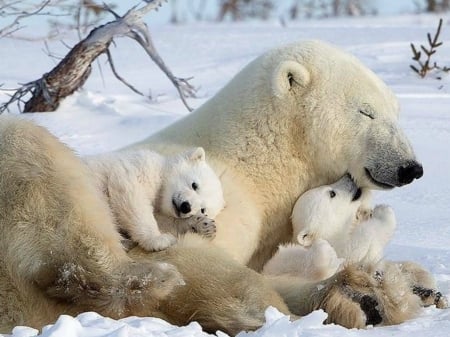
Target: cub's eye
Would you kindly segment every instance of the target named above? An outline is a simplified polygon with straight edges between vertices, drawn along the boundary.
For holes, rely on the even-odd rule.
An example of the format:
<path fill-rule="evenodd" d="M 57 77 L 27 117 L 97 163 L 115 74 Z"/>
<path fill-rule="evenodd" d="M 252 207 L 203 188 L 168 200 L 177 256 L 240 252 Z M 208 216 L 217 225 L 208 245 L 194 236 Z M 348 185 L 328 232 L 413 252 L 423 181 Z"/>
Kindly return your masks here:
<path fill-rule="evenodd" d="M 375 118 L 373 114 L 370 110 L 359 110 L 359 114 L 360 113 L 365 116 L 371 119 L 374 119 Z"/>
<path fill-rule="evenodd" d="M 330 190 L 329 192 L 330 198 L 334 198 L 336 196 L 336 192 L 334 190 Z"/>
<path fill-rule="evenodd" d="M 191 185 L 193 190 L 196 191 L 198 188 L 198 184 L 194 182 L 193 181 L 192 185 Z"/>

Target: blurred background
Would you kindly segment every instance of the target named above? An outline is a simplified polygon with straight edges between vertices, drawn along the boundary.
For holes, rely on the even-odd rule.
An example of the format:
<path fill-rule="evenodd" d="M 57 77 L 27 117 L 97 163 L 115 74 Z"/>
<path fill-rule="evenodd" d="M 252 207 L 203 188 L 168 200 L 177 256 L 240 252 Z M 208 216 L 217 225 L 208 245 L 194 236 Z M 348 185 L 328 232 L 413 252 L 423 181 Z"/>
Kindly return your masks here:
<path fill-rule="evenodd" d="M 169 24 L 181 25 L 196 22 L 227 22 L 250 21 L 264 21 L 275 22 L 281 25 L 288 25 L 292 22 L 305 21 L 311 19 L 321 19 L 351 17 L 400 15 L 426 13 L 444 13 L 450 9 L 450 0 L 276 0 L 169 0 L 167 4 L 163 5 L 158 12 L 151 12 L 146 21 L 151 26 Z M 0 0 L 0 37 L 4 36 L 46 38 L 60 38 L 62 34 L 70 30 L 77 29 L 80 35 L 84 34 L 97 25 L 113 18 L 104 8 L 102 0 L 36 0 L 32 1 L 12 0 Z M 106 0 L 105 3 L 113 10 L 121 15 L 140 1 L 132 1 Z"/>

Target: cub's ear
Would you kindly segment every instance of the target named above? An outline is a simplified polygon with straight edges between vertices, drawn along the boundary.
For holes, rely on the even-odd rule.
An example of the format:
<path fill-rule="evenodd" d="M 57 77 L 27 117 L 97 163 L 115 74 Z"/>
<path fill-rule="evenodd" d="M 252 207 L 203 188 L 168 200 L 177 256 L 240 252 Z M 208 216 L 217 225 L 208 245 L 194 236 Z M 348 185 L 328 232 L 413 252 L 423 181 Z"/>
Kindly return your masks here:
<path fill-rule="evenodd" d="M 187 159 L 193 161 L 205 161 L 206 159 L 206 157 L 204 149 L 201 147 L 200 147 L 187 151 L 186 156 Z"/>
<path fill-rule="evenodd" d="M 277 66 L 273 74 L 272 81 L 272 85 L 275 96 L 283 96 L 290 91 L 293 86 L 297 85 L 302 87 L 306 87 L 310 82 L 310 74 L 308 70 L 301 64 L 297 62 L 293 61 L 284 61 Z"/>

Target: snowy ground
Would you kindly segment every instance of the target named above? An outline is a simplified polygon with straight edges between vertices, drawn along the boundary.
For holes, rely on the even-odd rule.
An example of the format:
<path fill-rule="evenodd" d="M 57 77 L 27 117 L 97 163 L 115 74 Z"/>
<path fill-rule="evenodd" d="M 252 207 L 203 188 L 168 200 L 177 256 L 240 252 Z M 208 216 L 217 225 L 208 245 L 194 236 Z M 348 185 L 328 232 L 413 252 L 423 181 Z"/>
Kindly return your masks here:
<path fill-rule="evenodd" d="M 412 142 L 425 170 L 424 177 L 411 185 L 390 192 L 378 193 L 376 199 L 380 202 L 391 204 L 396 211 L 399 225 L 395 236 L 387 250 L 387 258 L 394 260 L 413 260 L 423 264 L 433 272 L 443 293 L 450 297 L 450 180 L 447 175 L 450 171 L 450 77 L 419 79 L 409 68 L 411 54 L 409 42 L 425 43 L 426 32 L 435 30 L 439 18 L 431 16 L 408 16 L 400 17 L 309 21 L 281 27 L 278 23 L 215 24 L 191 24 L 187 26 L 162 26 L 153 28 L 154 39 L 158 49 L 175 74 L 182 77 L 194 76 L 193 84 L 200 87 L 198 99 L 189 100 L 192 106 L 198 106 L 215 93 L 248 62 L 266 50 L 284 43 L 304 39 L 324 39 L 353 53 L 388 83 L 397 94 L 402 106 L 401 123 Z M 153 101 L 135 95 L 114 79 L 102 59 L 101 63 L 103 78 L 98 69 L 93 72 L 84 89 L 66 100 L 57 112 L 24 116 L 45 126 L 81 154 L 91 154 L 112 150 L 142 139 L 187 113 L 177 97 L 175 90 L 133 41 L 119 40 L 114 55 L 119 72 L 142 91 L 152 93 Z M 290 323 L 287 318 L 271 310 L 267 311 L 267 324 L 256 332 L 239 336 L 392 336 L 409 336 L 413 334 L 423 337 L 450 336 L 450 309 L 438 310 L 432 307 L 423 310 L 420 317 L 396 326 L 370 328 L 366 330 L 349 330 L 335 325 L 323 326 L 324 313 L 316 312 L 296 322 Z M 206 336 L 194 322 L 187 327 L 177 328 L 154 318 L 129 318 L 119 321 L 103 318 L 93 313 L 87 313 L 74 318 L 63 316 L 53 325 L 45 328 L 41 336 L 121 336 Z M 42 50 L 44 43 L 2 39 L 0 43 L 0 81 L 6 88 L 38 78 L 55 64 Z M 444 44 L 437 53 L 436 59 L 440 64 L 450 66 L 450 26 L 445 17 L 442 38 Z M 15 337 L 35 336 L 38 331 L 17 327 L 13 333 Z M 49 49 L 62 56 L 67 50 L 60 42 L 52 42 Z M 0 91 L 0 102 L 7 98 Z"/>

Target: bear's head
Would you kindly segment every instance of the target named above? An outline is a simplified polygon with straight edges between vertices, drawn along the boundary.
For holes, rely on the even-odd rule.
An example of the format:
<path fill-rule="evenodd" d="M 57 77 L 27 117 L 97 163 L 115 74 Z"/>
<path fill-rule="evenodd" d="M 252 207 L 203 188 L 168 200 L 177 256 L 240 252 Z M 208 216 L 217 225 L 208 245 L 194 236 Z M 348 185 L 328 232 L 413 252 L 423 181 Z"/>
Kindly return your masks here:
<path fill-rule="evenodd" d="M 225 204 L 221 182 L 211 167 L 206 163 L 205 152 L 203 148 L 199 147 L 167 158 L 163 174 L 163 182 L 160 196 L 159 205 L 160 210 L 166 215 L 174 217 L 186 218 L 196 214 L 202 213 L 211 218 L 215 218 L 218 213 L 223 209 Z"/>
<path fill-rule="evenodd" d="M 361 191 L 349 175 L 346 175 L 335 183 L 331 185 L 326 185 L 311 189 L 300 196 L 295 205 L 292 214 L 292 222 L 295 236 L 300 244 L 304 246 L 310 246 L 315 239 L 322 239 L 334 241 L 338 237 L 345 237 L 351 230 L 354 223 L 355 223 L 358 210 L 363 200 Z"/>
<path fill-rule="evenodd" d="M 271 83 L 271 95 L 273 99 L 274 118 L 285 120 L 292 153 L 304 157 L 315 174 L 322 175 L 325 182 L 333 181 L 347 172 L 351 174 L 360 187 L 365 187 L 387 189 L 408 184 L 422 176 L 423 172 L 422 166 L 417 160 L 409 142 L 398 125 L 399 105 L 393 93 L 376 75 L 353 56 L 322 42 L 309 41 L 286 46 L 267 53 L 259 62 L 267 75 L 266 81 Z M 307 148 L 311 153 L 304 153 Z"/>

